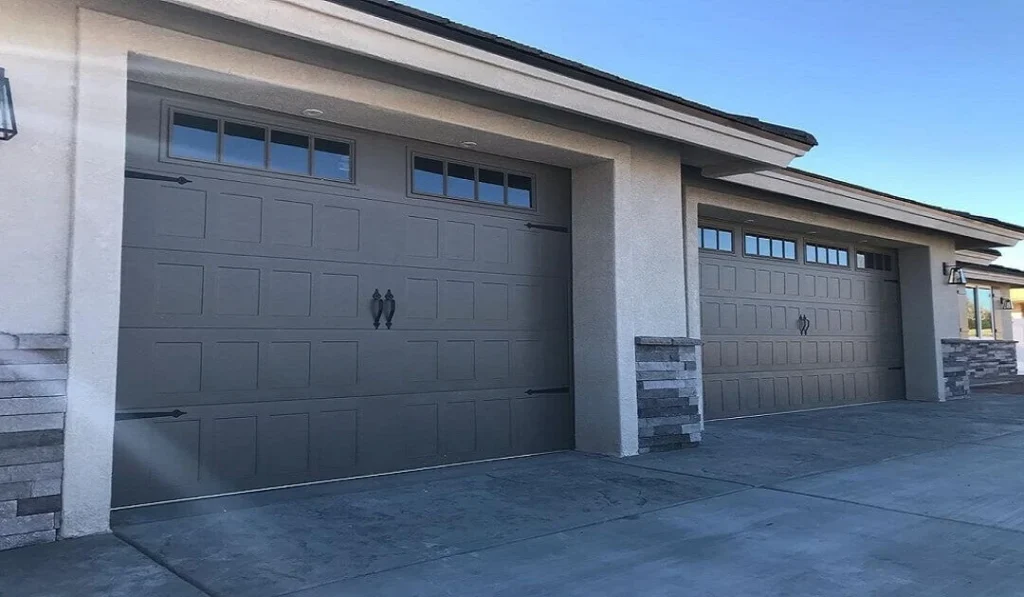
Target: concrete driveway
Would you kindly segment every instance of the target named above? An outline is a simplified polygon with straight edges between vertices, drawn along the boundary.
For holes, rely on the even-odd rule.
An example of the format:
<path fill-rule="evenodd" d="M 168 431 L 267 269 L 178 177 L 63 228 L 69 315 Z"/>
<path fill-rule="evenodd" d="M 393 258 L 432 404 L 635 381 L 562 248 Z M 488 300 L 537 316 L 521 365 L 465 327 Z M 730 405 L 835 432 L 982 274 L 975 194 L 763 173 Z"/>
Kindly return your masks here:
<path fill-rule="evenodd" d="M 429 595 L 859 595 L 1020 595 L 1024 586 L 1024 397 L 991 395 L 946 404 L 892 403 L 711 423 L 700 449 L 617 460 L 568 452 L 118 513 L 115 534 L 0 553 L 0 595 L 240 595 L 244 596 Z"/>

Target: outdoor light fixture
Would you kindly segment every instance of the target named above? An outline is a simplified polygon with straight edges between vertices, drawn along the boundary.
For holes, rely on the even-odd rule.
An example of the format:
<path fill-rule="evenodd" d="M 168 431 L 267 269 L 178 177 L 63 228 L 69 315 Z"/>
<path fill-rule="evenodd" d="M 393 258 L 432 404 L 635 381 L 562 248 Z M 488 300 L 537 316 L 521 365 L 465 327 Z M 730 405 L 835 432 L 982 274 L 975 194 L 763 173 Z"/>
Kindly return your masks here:
<path fill-rule="evenodd" d="M 1011 299 L 1006 297 L 1000 297 L 999 301 L 1001 310 L 1013 310 L 1013 303 Z"/>
<path fill-rule="evenodd" d="M 947 263 L 943 263 L 943 275 L 947 277 L 947 283 L 953 285 L 967 285 L 967 280 L 966 275 L 961 267 L 953 265 Z"/>
<path fill-rule="evenodd" d="M 17 126 L 15 117 L 13 101 L 9 79 L 6 77 L 4 68 L 0 67 L 0 140 L 4 141 L 9 140 L 17 134 Z"/>

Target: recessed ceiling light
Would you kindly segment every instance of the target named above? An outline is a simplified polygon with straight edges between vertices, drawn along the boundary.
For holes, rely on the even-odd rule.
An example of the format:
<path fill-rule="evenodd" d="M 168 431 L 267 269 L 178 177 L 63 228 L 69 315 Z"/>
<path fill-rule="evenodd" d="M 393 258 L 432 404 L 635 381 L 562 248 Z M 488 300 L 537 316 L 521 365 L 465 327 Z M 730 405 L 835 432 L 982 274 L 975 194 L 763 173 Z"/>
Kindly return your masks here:
<path fill-rule="evenodd" d="M 747 219 L 743 221 L 746 223 L 753 223 L 757 220 L 753 219 Z"/>
<path fill-rule="evenodd" d="M 813 235 L 819 234 L 818 233 L 818 231 L 808 231 L 808 234 Z"/>
<path fill-rule="evenodd" d="M 301 111 L 303 115 L 309 117 L 318 117 L 324 114 L 323 110 L 315 108 L 307 108 Z"/>
<path fill-rule="evenodd" d="M 477 147 L 478 143 L 474 141 L 470 141 L 466 140 L 468 141 L 463 141 L 462 140 L 461 145 L 466 148 L 472 148 Z"/>

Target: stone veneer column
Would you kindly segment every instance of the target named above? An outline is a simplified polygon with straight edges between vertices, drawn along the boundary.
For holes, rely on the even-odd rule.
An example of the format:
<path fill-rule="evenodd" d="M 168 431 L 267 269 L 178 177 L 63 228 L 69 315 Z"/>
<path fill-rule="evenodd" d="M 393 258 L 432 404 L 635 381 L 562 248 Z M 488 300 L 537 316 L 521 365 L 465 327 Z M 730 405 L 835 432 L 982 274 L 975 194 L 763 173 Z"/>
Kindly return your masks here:
<path fill-rule="evenodd" d="M 682 337 L 661 337 L 639 336 L 635 338 L 636 359 L 639 453 L 675 450 L 698 445 L 701 440 L 702 425 L 697 358 L 701 340 Z"/>
<path fill-rule="evenodd" d="M 0 333 L 0 550 L 53 541 L 60 524 L 62 475 L 64 453 L 63 438 L 67 368 L 67 336 L 34 334 L 14 335 Z"/>
<path fill-rule="evenodd" d="M 961 398 L 970 394 L 972 381 L 984 381 L 1010 377 L 1018 375 L 1016 356 L 1016 341 L 1010 340 L 945 338 L 941 341 L 943 357 L 943 371 L 945 383 L 945 399 Z"/>

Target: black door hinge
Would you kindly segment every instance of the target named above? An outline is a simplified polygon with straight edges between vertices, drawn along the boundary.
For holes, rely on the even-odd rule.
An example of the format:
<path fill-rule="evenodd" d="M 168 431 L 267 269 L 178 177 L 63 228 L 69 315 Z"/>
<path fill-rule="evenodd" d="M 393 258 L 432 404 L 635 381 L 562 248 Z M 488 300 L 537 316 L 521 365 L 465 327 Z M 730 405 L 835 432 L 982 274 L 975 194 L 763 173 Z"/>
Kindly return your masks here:
<path fill-rule="evenodd" d="M 125 170 L 125 178 L 140 179 L 167 182 L 172 182 L 181 185 L 189 184 L 193 181 L 182 176 L 175 177 L 173 176 L 153 174 L 139 171 L 129 170 Z"/>
<path fill-rule="evenodd" d="M 176 409 L 172 411 L 155 411 L 133 412 L 127 412 L 115 413 L 115 421 L 144 419 L 169 417 L 178 418 L 187 414 L 187 412 Z"/>
<path fill-rule="evenodd" d="M 525 393 L 528 395 L 545 394 L 555 394 L 568 393 L 570 389 L 569 387 L 558 387 L 554 388 L 534 389 L 527 390 Z"/>
<path fill-rule="evenodd" d="M 569 231 L 568 227 L 562 226 L 548 225 L 542 224 L 526 223 L 526 227 L 565 233 L 568 233 Z"/>

